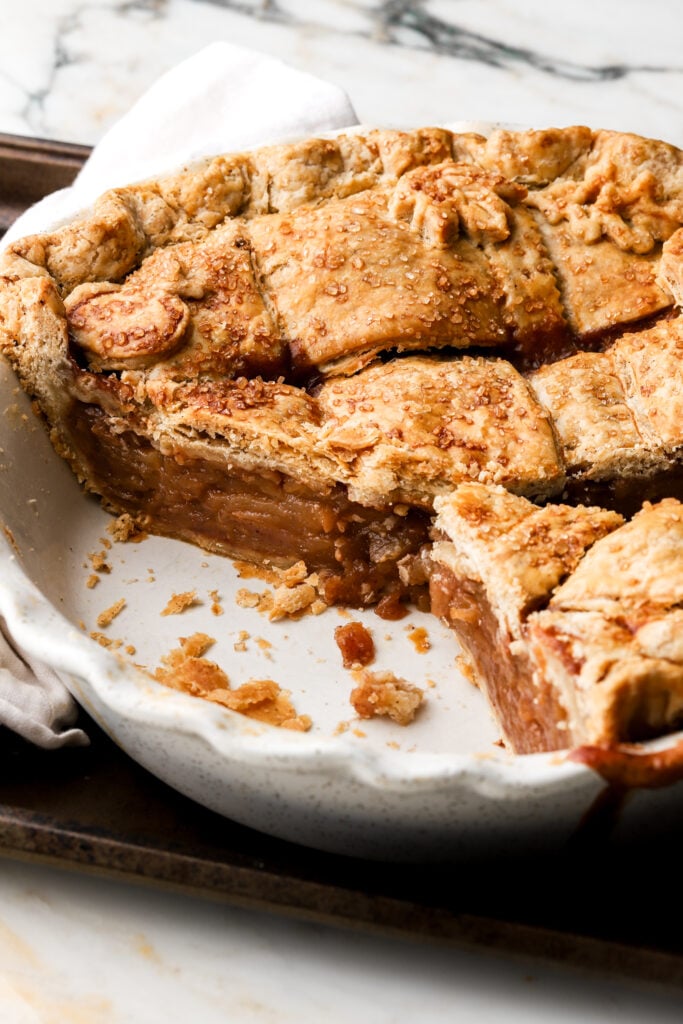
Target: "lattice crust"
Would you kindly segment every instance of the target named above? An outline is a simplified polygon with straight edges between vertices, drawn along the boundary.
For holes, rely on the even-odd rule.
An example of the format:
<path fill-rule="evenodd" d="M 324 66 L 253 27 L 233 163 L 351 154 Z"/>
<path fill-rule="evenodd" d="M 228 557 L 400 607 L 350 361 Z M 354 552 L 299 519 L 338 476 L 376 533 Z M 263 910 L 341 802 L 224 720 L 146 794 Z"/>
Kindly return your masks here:
<path fill-rule="evenodd" d="M 453 348 L 515 346 L 539 362 L 564 350 L 571 326 L 596 331 L 620 316 L 632 322 L 673 302 L 652 279 L 660 256 L 651 249 L 672 230 L 678 209 L 678 152 L 666 144 L 577 127 L 536 132 L 497 132 L 488 139 L 434 129 L 341 136 L 212 160 L 170 178 L 117 190 L 101 199 L 88 219 L 13 245 L 3 259 L 2 343 L 70 452 L 74 446 L 60 426 L 70 401 L 94 402 L 125 422 L 134 412 L 135 430 L 162 444 L 205 452 L 208 436 L 215 456 L 348 488 L 354 500 L 374 507 L 401 501 L 425 507 L 461 479 L 502 482 L 517 493 L 543 498 L 561 493 L 567 475 L 599 480 L 648 475 L 676 462 L 681 437 L 679 347 L 683 338 L 680 318 L 621 338 L 609 351 L 578 353 L 540 368 L 525 384 L 508 361 L 453 354 Z M 609 195 L 619 215 L 651 226 L 652 245 L 646 253 L 632 252 L 608 217 Z M 320 369 L 351 375 L 302 392 L 295 375 Z M 372 366 L 380 351 L 442 348 L 450 354 L 403 357 Z M 675 280 L 677 234 L 673 231 L 664 265 L 667 282 Z M 562 213 L 562 204 L 581 200 L 588 213 Z M 595 182 L 607 167 L 611 184 L 596 191 Z M 588 215 L 604 227 L 587 232 Z"/>
<path fill-rule="evenodd" d="M 496 132 L 488 139 L 436 129 L 351 135 L 215 158 L 172 177 L 108 192 L 85 219 L 45 235 L 27 238 L 9 247 L 1 271 L 9 279 L 48 273 L 73 310 L 71 329 L 98 369 L 148 365 L 173 355 L 191 339 L 197 359 L 183 358 L 177 374 L 210 374 L 212 358 L 218 374 L 273 373 L 289 366 L 350 373 L 388 349 L 516 345 L 543 358 L 563 335 L 596 333 L 670 308 L 670 271 L 657 280 L 662 244 L 681 226 L 681 155 L 671 146 L 633 136 L 575 128 L 522 133 Z M 107 333 L 137 334 L 138 344 L 107 342 Z M 147 331 L 145 321 L 160 319 L 160 332 Z M 93 285 L 91 292 L 70 294 L 83 284 Z M 149 309 L 138 293 L 151 296 Z"/>
<path fill-rule="evenodd" d="M 506 360 L 453 354 L 463 348 L 518 350 L 540 363 L 579 343 L 570 328 L 594 330 L 663 310 L 673 300 L 653 279 L 660 254 L 631 252 L 611 220 L 588 236 L 579 212 L 563 217 L 563 196 L 606 213 L 610 194 L 621 216 L 650 227 L 654 246 L 669 233 L 662 277 L 675 285 L 679 152 L 661 143 L 578 128 L 523 133 L 495 132 L 489 139 L 432 129 L 351 135 L 217 158 L 170 178 L 107 193 L 86 220 L 17 243 L 3 256 L 2 343 L 86 481 L 89 475 L 64 424 L 72 401 L 96 404 L 156 444 L 252 469 L 273 469 L 329 489 L 342 484 L 355 501 L 374 507 L 406 502 L 425 508 L 462 479 L 503 484 L 514 492 L 544 498 L 561 493 L 568 479 L 646 478 L 677 462 L 681 437 L 679 348 L 683 338 L 680 318 L 622 337 L 607 352 L 582 352 L 540 368 L 526 383 Z M 442 356 L 410 355 L 373 365 L 381 352 L 443 348 Z M 333 377 L 303 391 L 296 375 L 324 369 Z M 612 167 L 614 188 L 595 191 L 597 170 Z M 656 189 L 649 179 L 661 169 Z"/>
<path fill-rule="evenodd" d="M 435 129 L 359 133 L 216 157 L 169 177 L 110 191 L 80 221 L 15 242 L 0 259 L 0 344 L 47 420 L 55 447 L 110 509 L 134 513 L 146 527 L 226 553 L 285 566 L 304 558 L 315 574 L 320 601 L 368 604 L 419 593 L 430 573 L 434 609 L 457 627 L 489 691 L 507 739 L 518 751 L 551 748 L 586 740 L 610 743 L 674 727 L 683 710 L 683 656 L 680 649 L 681 506 L 669 496 L 683 490 L 683 318 L 675 310 L 683 293 L 683 169 L 680 151 L 657 141 L 578 127 L 480 136 Z M 652 496 L 668 498 L 623 526 L 621 515 Z M 427 557 L 434 508 L 439 532 Z M 536 508 L 528 499 L 573 502 Z M 583 507 L 596 499 L 618 511 Z"/>

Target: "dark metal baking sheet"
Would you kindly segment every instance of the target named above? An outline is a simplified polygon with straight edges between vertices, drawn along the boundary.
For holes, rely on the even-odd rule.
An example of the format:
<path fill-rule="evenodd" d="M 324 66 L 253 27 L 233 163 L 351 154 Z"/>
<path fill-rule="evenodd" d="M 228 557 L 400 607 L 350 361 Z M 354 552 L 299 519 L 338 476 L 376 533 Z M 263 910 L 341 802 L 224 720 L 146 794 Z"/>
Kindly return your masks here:
<path fill-rule="evenodd" d="M 90 152 L 88 147 L 9 135 L 0 133 L 0 236 L 22 211 L 44 196 L 70 184 Z"/>

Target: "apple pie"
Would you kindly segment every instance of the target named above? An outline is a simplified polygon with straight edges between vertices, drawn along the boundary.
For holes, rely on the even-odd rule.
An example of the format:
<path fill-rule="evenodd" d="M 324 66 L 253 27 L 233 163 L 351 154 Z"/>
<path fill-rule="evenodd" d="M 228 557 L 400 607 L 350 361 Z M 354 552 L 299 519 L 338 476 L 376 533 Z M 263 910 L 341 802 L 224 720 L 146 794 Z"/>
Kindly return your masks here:
<path fill-rule="evenodd" d="M 594 737 L 607 741 L 673 726 L 677 711 L 673 690 L 666 710 L 616 710 L 617 684 L 609 714 L 583 699 L 586 682 L 563 676 L 559 637 L 591 619 L 596 634 L 581 636 L 592 659 L 619 617 L 563 601 L 564 589 L 613 537 L 639 538 L 620 517 L 681 493 L 683 440 L 683 271 L 683 154 L 671 145 L 626 134 L 576 127 L 478 136 L 437 129 L 362 132 L 216 157 L 167 177 L 107 192 L 78 222 L 10 244 L 0 260 L 0 345 L 45 418 L 56 449 L 111 512 L 130 514 L 144 529 L 192 542 L 228 556 L 284 568 L 303 560 L 325 602 L 378 607 L 389 616 L 405 598 L 426 599 L 428 577 L 436 610 L 458 627 L 482 678 L 492 677 L 491 641 L 501 662 L 492 697 L 508 741 L 520 751 L 562 746 Z M 474 498 L 492 511 L 490 529 L 466 533 L 463 509 Z M 462 575 L 467 559 L 481 566 L 492 575 Z M 659 689 L 648 684 L 641 691 L 663 706 Z"/>

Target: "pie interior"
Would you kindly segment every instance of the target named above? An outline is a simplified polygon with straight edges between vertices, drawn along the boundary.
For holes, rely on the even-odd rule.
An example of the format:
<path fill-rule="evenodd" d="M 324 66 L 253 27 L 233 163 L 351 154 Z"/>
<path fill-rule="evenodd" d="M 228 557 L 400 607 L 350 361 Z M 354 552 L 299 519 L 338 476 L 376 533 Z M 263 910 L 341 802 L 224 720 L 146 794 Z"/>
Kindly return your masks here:
<path fill-rule="evenodd" d="M 598 556 L 635 564 L 654 524 L 676 523 L 683 489 L 683 315 L 683 157 L 672 145 L 631 135 L 577 127 L 525 132 L 496 131 L 488 138 L 436 129 L 360 133 L 217 157 L 170 177 L 107 192 L 84 218 L 55 231 L 22 239 L 7 248 L 0 263 L 0 346 L 39 405 L 56 448 L 109 510 L 131 513 L 143 527 L 230 556 L 284 568 L 304 559 L 327 603 L 378 607 L 386 616 L 399 614 L 401 600 L 421 600 L 456 627 L 512 749 L 523 752 L 589 742 L 610 744 L 670 730 L 679 724 L 677 661 L 667 655 L 676 602 L 615 593 L 609 609 L 580 596 Z"/>

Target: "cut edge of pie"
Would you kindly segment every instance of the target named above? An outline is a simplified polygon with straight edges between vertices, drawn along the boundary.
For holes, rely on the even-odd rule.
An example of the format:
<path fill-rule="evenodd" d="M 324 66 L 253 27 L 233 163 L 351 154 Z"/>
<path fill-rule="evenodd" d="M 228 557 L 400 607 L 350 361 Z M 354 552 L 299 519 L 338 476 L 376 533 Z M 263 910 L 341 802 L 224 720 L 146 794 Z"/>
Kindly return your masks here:
<path fill-rule="evenodd" d="M 463 483 L 452 495 L 438 500 L 430 584 L 433 611 L 454 630 L 470 661 L 477 681 L 486 694 L 510 747 L 519 753 L 586 745 L 607 746 L 638 742 L 677 730 L 683 723 L 683 611 L 683 504 L 672 498 L 646 505 L 629 521 L 604 509 L 559 505 L 539 507 L 498 487 Z"/>

